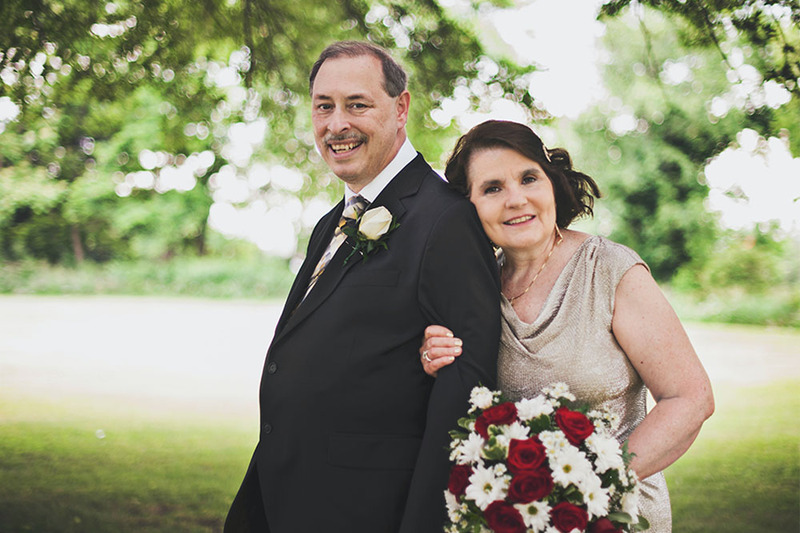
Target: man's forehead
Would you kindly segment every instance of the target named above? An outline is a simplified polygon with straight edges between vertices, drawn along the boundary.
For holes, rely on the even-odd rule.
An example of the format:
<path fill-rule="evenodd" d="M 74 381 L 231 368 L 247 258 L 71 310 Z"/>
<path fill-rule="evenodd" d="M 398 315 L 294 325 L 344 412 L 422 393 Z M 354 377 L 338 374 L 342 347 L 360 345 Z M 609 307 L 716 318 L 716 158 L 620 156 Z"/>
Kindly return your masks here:
<path fill-rule="evenodd" d="M 371 56 L 345 57 L 329 58 L 322 64 L 314 81 L 312 93 L 314 97 L 330 97 L 333 92 L 340 93 L 345 92 L 348 97 L 360 94 L 363 96 L 375 90 L 383 90 L 383 72 L 379 61 Z"/>

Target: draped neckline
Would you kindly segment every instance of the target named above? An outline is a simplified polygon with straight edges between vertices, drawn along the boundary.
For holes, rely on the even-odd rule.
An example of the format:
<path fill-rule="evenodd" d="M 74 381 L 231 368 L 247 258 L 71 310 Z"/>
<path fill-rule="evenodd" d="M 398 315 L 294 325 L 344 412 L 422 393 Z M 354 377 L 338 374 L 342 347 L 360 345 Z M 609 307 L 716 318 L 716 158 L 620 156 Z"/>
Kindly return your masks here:
<path fill-rule="evenodd" d="M 581 242 L 563 268 L 549 292 L 537 316 L 532 323 L 527 322 L 521 319 L 511 303 L 501 290 L 501 307 L 504 315 L 516 322 L 517 326 L 526 330 L 533 327 L 538 327 L 545 318 L 545 311 L 551 308 L 551 302 L 554 296 L 564 283 L 568 283 L 567 276 L 571 276 L 568 272 L 572 273 L 578 260 L 583 254 L 584 249 L 590 241 L 595 241 L 601 238 L 596 235 L 590 235 Z M 501 262 L 506 258 L 502 257 Z"/>

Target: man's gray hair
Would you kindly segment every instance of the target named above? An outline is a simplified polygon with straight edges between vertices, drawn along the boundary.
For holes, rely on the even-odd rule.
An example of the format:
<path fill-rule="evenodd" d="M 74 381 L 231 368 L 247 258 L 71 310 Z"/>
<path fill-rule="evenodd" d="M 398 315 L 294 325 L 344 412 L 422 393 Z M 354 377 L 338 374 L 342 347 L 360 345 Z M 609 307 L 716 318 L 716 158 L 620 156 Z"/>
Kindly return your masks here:
<path fill-rule="evenodd" d="M 323 50 L 311 70 L 309 78 L 309 90 L 312 94 L 315 79 L 320 68 L 326 60 L 344 56 L 353 58 L 368 55 L 372 56 L 381 61 L 384 78 L 383 86 L 388 95 L 392 97 L 397 97 L 406 89 L 407 81 L 407 74 L 385 49 L 371 43 L 362 41 L 340 41 L 331 44 Z"/>

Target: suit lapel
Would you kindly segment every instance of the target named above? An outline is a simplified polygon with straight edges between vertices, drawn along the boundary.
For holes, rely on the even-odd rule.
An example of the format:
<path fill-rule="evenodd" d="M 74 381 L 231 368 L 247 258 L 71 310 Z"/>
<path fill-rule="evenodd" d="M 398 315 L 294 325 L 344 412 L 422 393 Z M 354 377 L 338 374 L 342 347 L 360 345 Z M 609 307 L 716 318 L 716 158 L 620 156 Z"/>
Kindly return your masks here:
<path fill-rule="evenodd" d="M 340 247 L 306 298 L 302 299 L 312 272 L 332 236 L 335 225 L 341 214 L 343 207 L 343 201 L 331 214 L 331 218 L 327 223 L 327 227 L 314 247 L 313 256 L 309 256 L 298 274 L 296 283 L 288 298 L 273 342 L 277 342 L 323 303 L 337 287 L 347 272 L 361 261 L 361 257 L 354 254 L 345 265 L 345 259 L 353 249 L 353 240 L 349 236 Z M 416 194 L 427 172 L 431 170 L 420 154 L 403 169 L 386 187 L 369 207 L 368 210 L 380 206 L 385 206 L 390 212 L 395 220 L 401 224 L 406 208 L 403 203 L 404 198 Z"/>
<path fill-rule="evenodd" d="M 283 311 L 276 328 L 276 338 L 279 336 L 298 306 L 302 301 L 307 289 L 312 274 L 316 266 L 326 249 L 333 235 L 335 228 L 343 210 L 344 202 L 340 201 L 327 215 L 327 219 L 323 221 L 319 234 L 315 240 L 309 244 L 309 252 L 298 273 L 286 301 Z"/>

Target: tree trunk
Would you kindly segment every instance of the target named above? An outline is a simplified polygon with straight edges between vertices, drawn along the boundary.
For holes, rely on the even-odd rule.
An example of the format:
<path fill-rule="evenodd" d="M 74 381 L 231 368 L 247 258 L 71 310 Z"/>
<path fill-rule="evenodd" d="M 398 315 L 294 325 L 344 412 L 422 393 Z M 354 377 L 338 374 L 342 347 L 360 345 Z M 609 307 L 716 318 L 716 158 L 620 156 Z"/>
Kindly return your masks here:
<path fill-rule="evenodd" d="M 71 225 L 71 237 L 74 256 L 77 263 L 82 263 L 85 258 L 85 254 L 83 245 L 81 240 L 79 228 L 77 225 Z"/>

